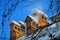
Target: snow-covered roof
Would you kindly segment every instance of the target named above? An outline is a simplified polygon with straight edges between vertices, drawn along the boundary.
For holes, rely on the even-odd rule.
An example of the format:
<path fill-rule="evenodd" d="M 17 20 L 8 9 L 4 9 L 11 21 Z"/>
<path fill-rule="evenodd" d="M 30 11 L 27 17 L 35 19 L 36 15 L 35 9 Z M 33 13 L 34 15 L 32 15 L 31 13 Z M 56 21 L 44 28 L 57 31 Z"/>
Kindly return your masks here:
<path fill-rule="evenodd" d="M 56 25 L 56 23 L 52 25 L 47 28 L 53 27 L 57 26 Z"/>
<path fill-rule="evenodd" d="M 45 15 L 47 14 L 45 13 L 41 10 L 36 9 L 35 8 L 34 13 L 40 14 L 44 14 L 47 18 L 49 16 Z"/>
<path fill-rule="evenodd" d="M 14 23 L 18 25 L 19 27 L 20 25 L 18 22 L 14 21 L 10 22 L 13 23 Z"/>
<path fill-rule="evenodd" d="M 25 25 L 25 23 L 21 21 L 18 22 L 22 24 Z"/>
<path fill-rule="evenodd" d="M 38 23 L 38 20 L 32 16 L 31 15 L 27 15 L 31 18 L 32 18 L 32 20 L 36 23 Z"/>

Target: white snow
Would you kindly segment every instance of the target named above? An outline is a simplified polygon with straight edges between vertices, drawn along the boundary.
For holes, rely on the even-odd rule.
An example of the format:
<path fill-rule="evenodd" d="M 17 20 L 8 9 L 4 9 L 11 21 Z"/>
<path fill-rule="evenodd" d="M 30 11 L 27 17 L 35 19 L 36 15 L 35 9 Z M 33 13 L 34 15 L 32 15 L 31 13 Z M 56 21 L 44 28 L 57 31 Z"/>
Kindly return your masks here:
<path fill-rule="evenodd" d="M 32 18 L 35 23 L 38 23 L 38 20 L 33 17 L 34 16 L 29 15 L 28 16 Z"/>
<path fill-rule="evenodd" d="M 38 15 L 33 15 L 33 17 L 37 19 L 38 21 L 40 17 L 39 13 Z"/>
<path fill-rule="evenodd" d="M 45 35 L 46 36 L 43 36 L 37 40 L 50 40 L 49 36 Z"/>
<path fill-rule="evenodd" d="M 14 23 L 18 25 L 19 26 L 21 25 L 17 22 L 13 20 L 11 23 Z"/>
<path fill-rule="evenodd" d="M 53 26 L 47 29 L 49 30 L 47 30 L 43 29 L 39 34 L 40 36 L 41 37 L 37 39 L 40 40 L 51 40 L 51 37 L 49 36 L 49 32 L 52 34 L 52 38 L 59 38 L 60 36 L 60 30 L 57 30 L 55 25 L 56 24 L 50 26 Z M 23 38 L 23 40 L 26 39 L 24 37 L 20 39 L 22 40 Z M 31 39 L 29 38 L 25 40 Z M 56 29 L 56 32 L 53 31 L 55 31 Z M 54 26 L 55 26 L 55 27 L 54 28 Z M 53 29 L 53 30 L 52 31 L 52 29 Z M 51 33 L 51 32 L 52 32 L 53 33 Z M 37 34 L 38 34 L 38 33 L 37 32 Z M 45 34 L 45 35 L 44 36 L 44 34 Z"/>
<path fill-rule="evenodd" d="M 27 37 L 24 36 L 22 37 L 21 37 L 15 40 L 23 40 Z"/>
<path fill-rule="evenodd" d="M 49 17 L 41 10 L 36 9 L 35 8 L 34 13 L 43 14 L 47 17 Z"/>
<path fill-rule="evenodd" d="M 57 27 L 60 31 L 60 22 L 59 22 L 57 23 L 56 24 Z"/>
<path fill-rule="evenodd" d="M 57 24 L 52 24 L 54 25 L 47 27 L 50 28 L 51 27 L 55 27 L 56 25 Z"/>
<path fill-rule="evenodd" d="M 25 25 L 25 23 L 21 21 L 18 22 L 22 24 Z"/>
<path fill-rule="evenodd" d="M 48 20 L 48 21 L 51 25 L 51 21 Z"/>

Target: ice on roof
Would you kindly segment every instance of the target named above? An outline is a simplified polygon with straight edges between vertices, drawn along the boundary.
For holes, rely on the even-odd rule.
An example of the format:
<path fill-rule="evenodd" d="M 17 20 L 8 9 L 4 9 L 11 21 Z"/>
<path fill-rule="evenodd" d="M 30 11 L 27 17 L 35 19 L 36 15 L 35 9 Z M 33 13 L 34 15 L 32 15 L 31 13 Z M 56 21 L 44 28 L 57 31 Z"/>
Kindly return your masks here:
<path fill-rule="evenodd" d="M 32 20 L 36 23 L 38 23 L 38 20 L 33 17 L 34 16 L 29 15 L 28 16 L 32 18 Z"/>
<path fill-rule="evenodd" d="M 19 26 L 21 25 L 15 21 L 10 22 L 13 23 L 14 23 L 18 25 Z"/>
<path fill-rule="evenodd" d="M 47 18 L 48 16 L 41 10 L 36 9 L 35 8 L 34 13 L 40 14 L 44 14 Z"/>

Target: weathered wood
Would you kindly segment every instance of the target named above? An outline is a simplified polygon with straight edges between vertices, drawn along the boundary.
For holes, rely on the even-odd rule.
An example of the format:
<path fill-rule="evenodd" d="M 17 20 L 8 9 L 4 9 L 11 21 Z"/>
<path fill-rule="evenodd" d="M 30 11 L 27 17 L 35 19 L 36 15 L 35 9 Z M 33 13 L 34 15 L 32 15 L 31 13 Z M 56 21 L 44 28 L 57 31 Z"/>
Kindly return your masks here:
<path fill-rule="evenodd" d="M 12 31 L 10 31 L 10 40 L 15 40 L 16 39 L 16 35 L 14 30 Z"/>

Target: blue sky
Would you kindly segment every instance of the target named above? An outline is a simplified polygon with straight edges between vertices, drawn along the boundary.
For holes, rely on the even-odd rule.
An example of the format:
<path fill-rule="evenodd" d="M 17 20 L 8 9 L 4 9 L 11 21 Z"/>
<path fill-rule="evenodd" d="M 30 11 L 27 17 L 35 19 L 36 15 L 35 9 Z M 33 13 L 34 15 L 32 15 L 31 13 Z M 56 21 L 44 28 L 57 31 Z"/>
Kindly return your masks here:
<path fill-rule="evenodd" d="M 10 38 L 10 23 L 12 20 L 14 20 L 18 22 L 18 21 L 24 21 L 27 15 L 32 15 L 33 11 L 36 7 L 37 9 L 44 11 L 48 16 L 49 19 L 51 16 L 54 15 L 56 10 L 54 9 L 56 7 L 54 6 L 53 10 L 49 10 L 49 4 L 50 4 L 50 1 L 49 0 L 40 0 L 34 4 L 28 6 L 25 6 L 25 5 L 29 4 L 30 2 L 27 2 L 30 1 L 30 0 L 28 0 L 24 2 L 20 2 L 14 11 L 14 12 L 12 12 L 13 14 L 11 15 L 11 17 L 10 17 L 9 21 L 8 20 L 5 22 L 5 26 L 4 26 L 4 34 L 6 38 Z M 0 0 L 0 15 L 2 15 L 4 10 L 4 7 L 7 1 L 9 0 Z M 1 31 L 2 30 L 2 27 L 1 24 L 0 24 L 0 37 L 3 37 L 1 35 L 3 33 Z M 2 20 L 2 16 L 0 16 L 0 23 L 1 23 Z M 9 7 L 10 7 L 10 4 L 9 4 Z M 5 39 L 8 40 L 8 39 Z M 31 0 L 32 1 L 32 0 Z M 11 2 L 12 3 L 12 2 Z M 22 5 L 23 4 L 23 5 Z M 25 7 L 24 6 L 25 6 Z M 7 7 L 8 8 L 8 7 Z M 54 11 L 53 10 L 54 10 Z"/>

